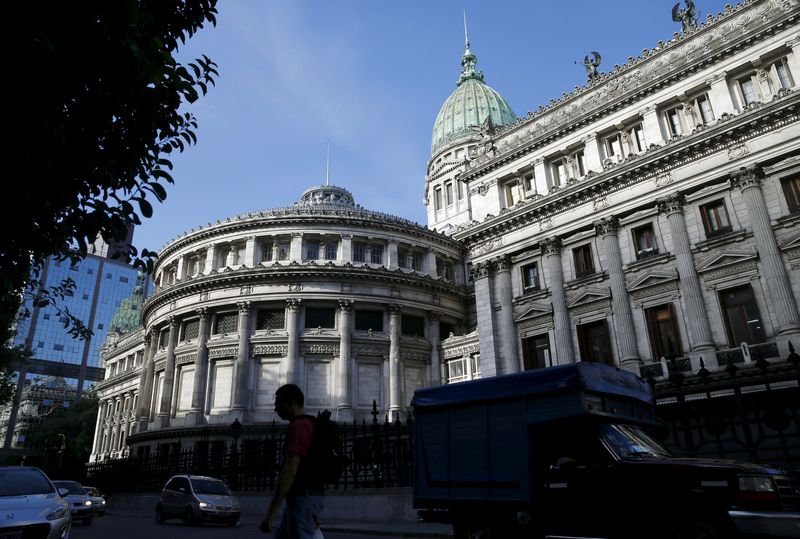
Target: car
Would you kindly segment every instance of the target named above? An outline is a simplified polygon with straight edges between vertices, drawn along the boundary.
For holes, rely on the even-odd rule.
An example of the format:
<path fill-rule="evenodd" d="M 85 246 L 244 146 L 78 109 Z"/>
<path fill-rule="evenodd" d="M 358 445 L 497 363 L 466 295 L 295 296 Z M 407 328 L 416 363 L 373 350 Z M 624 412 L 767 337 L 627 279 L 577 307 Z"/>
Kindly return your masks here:
<path fill-rule="evenodd" d="M 68 503 L 72 516 L 73 520 L 80 520 L 85 525 L 91 525 L 94 514 L 93 505 L 91 499 L 84 490 L 82 485 L 76 481 L 64 480 L 57 480 L 52 483 L 58 488 L 61 495 Z M 62 493 L 63 488 L 66 492 Z"/>
<path fill-rule="evenodd" d="M 106 502 L 105 498 L 101 492 L 96 487 L 84 486 L 84 490 L 91 500 L 94 513 L 99 516 L 103 516 L 106 512 Z"/>
<path fill-rule="evenodd" d="M 57 489 L 44 472 L 35 467 L 13 466 L 0 466 L 0 513 L 4 514 L 0 524 L 0 538 L 11 539 L 26 537 L 35 537 L 43 539 L 69 539 L 71 526 L 71 515 L 69 505 L 62 497 Z"/>
<path fill-rule="evenodd" d="M 237 525 L 241 514 L 241 508 L 238 500 L 221 480 L 212 477 L 182 474 L 178 474 L 169 479 L 162 491 L 156 510 L 156 521 L 159 525 L 169 518 L 181 518 L 188 525 L 210 522 L 224 523 L 232 527 Z"/>

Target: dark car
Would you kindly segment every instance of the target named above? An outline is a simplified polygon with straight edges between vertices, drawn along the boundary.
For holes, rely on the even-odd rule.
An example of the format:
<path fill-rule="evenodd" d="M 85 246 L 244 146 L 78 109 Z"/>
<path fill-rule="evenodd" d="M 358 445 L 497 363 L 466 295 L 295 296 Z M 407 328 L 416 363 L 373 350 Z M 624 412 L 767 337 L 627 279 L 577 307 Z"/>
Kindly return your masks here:
<path fill-rule="evenodd" d="M 172 477 L 167 483 L 162 491 L 161 496 L 156 508 L 156 522 L 160 524 L 169 518 L 180 518 L 188 524 L 198 524 L 204 522 L 211 522 L 224 523 L 232 527 L 238 523 L 241 512 L 240 504 L 237 499 L 223 482 L 211 477 L 180 474 Z"/>

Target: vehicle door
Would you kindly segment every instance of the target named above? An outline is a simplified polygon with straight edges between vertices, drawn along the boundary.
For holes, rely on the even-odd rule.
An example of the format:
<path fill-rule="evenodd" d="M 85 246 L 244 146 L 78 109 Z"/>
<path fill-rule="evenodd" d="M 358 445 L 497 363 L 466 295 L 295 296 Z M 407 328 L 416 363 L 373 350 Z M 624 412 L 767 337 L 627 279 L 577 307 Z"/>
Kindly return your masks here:
<path fill-rule="evenodd" d="M 178 508 L 182 515 L 182 513 L 188 505 L 192 505 L 191 500 L 193 495 L 189 479 L 185 477 L 181 477 L 178 484 L 177 501 Z"/>
<path fill-rule="evenodd" d="M 182 478 L 174 477 L 168 481 L 162 492 L 161 505 L 162 503 L 162 512 L 170 514 L 179 514 L 183 508 L 178 506 L 178 497 L 180 493 L 179 489 L 180 479 Z"/>

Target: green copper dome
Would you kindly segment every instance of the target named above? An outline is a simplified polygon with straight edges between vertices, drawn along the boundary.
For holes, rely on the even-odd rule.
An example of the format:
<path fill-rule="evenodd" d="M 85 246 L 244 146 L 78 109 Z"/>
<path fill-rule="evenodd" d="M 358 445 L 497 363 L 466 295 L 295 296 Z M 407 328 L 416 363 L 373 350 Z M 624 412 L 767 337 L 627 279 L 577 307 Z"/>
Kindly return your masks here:
<path fill-rule="evenodd" d="M 457 89 L 450 95 L 441 108 L 435 121 L 432 138 L 432 156 L 442 149 L 454 143 L 479 138 L 477 129 L 488 117 L 495 126 L 513 123 L 517 118 L 510 106 L 498 92 L 485 84 L 483 73 L 475 70 L 478 58 L 469 50 L 469 43 L 467 40 L 465 52 L 461 60 L 462 69 L 457 85 Z"/>
<path fill-rule="evenodd" d="M 131 295 L 122 301 L 111 322 L 108 331 L 107 337 L 124 334 L 138 329 L 141 325 L 141 308 L 144 301 L 144 274 L 140 272 L 137 276 L 137 283 Z"/>

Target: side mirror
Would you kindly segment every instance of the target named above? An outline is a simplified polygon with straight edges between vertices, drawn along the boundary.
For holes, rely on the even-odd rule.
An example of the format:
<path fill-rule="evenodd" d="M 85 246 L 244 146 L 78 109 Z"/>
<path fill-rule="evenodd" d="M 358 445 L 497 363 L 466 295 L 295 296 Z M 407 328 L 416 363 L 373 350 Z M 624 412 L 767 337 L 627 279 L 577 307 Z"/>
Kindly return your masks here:
<path fill-rule="evenodd" d="M 67 496 L 69 494 L 69 490 L 65 488 L 59 488 L 57 489 L 59 496 L 63 497 L 62 498 Z"/>
<path fill-rule="evenodd" d="M 577 467 L 577 463 L 574 458 L 565 456 L 559 458 L 553 468 L 559 470 L 563 471 L 568 472 L 574 471 Z"/>

